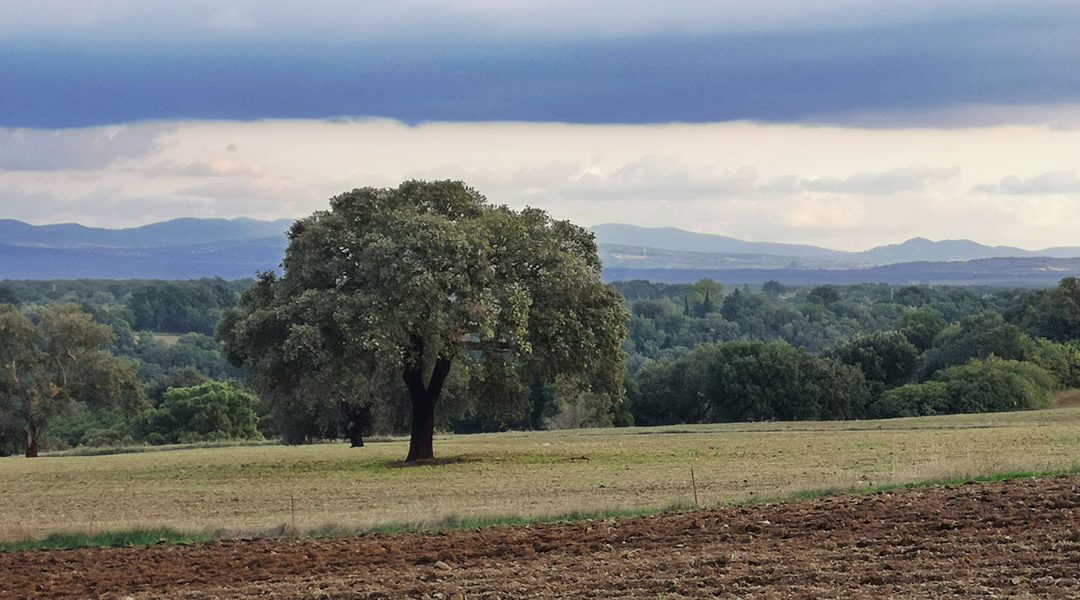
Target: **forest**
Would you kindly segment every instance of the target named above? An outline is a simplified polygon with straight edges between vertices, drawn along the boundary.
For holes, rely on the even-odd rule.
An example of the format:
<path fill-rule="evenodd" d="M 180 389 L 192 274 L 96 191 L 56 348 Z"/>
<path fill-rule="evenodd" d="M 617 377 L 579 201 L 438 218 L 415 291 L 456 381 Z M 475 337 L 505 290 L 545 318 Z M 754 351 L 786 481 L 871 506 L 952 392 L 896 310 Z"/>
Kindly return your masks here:
<path fill-rule="evenodd" d="M 708 279 L 685 285 L 629 281 L 610 284 L 622 296 L 627 313 L 625 396 L 621 402 L 534 374 L 513 383 L 494 376 L 480 389 L 464 373 L 450 372 L 436 427 L 457 432 L 740 421 L 854 419 L 1028 409 L 1047 406 L 1054 391 L 1080 386 L 1080 281 L 1068 277 L 1055 288 L 1040 290 L 998 288 L 862 285 L 791 288 L 775 282 L 730 288 Z M 266 398 L 249 390 L 247 369 L 230 365 L 214 332 L 222 316 L 254 282 L 212 279 L 191 281 L 0 281 L 0 329 L 37 335 L 43 356 L 60 338 L 59 329 L 83 327 L 92 342 L 80 351 L 105 353 L 118 361 L 94 376 L 108 384 L 83 385 L 55 397 L 47 410 L 39 410 L 41 449 L 279 438 L 291 443 L 346 437 L 359 418 L 366 433 L 398 434 L 409 430 L 408 403 L 354 407 L 373 395 L 404 395 L 400 380 L 392 373 L 373 381 L 352 401 L 329 397 Z M 25 451 L 27 416 L 0 382 L 0 453 L 11 454 Z M 6 334 L 0 346 L 5 361 L 15 353 L 15 338 Z M 517 398 L 516 402 L 492 401 L 492 396 Z"/>

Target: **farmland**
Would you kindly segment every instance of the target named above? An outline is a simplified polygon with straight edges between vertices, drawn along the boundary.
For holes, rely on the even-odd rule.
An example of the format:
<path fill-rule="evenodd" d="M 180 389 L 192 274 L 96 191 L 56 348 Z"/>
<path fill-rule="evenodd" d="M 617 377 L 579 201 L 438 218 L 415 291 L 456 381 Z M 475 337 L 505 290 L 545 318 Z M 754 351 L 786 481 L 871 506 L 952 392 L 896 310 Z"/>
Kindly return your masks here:
<path fill-rule="evenodd" d="M 1080 461 L 1080 406 L 1039 411 L 850 422 L 760 423 L 441 436 L 436 441 L 436 465 L 402 466 L 408 441 L 392 440 L 353 450 L 342 444 L 200 448 L 95 456 L 48 456 L 38 460 L 0 458 L 0 541 L 36 538 L 55 532 L 102 532 L 144 527 L 168 527 L 187 532 L 205 532 L 224 537 L 265 533 L 284 527 L 301 531 L 321 529 L 359 530 L 390 524 L 412 527 L 433 525 L 444 519 L 504 516 L 543 517 L 578 511 L 624 511 L 693 504 L 695 483 L 700 506 L 781 498 L 823 488 L 856 488 L 1020 470 L 1069 470 Z"/>
<path fill-rule="evenodd" d="M 437 534 L 376 535 L 333 539 L 239 540 L 190 545 L 0 554 L 0 597 L 253 598 L 436 598 L 459 600 L 470 598 L 750 598 L 895 597 L 972 598 L 1007 596 L 1025 598 L 1075 598 L 1080 591 L 1080 476 L 955 485 L 747 507 L 728 507 L 639 518 L 453 531 Z"/>

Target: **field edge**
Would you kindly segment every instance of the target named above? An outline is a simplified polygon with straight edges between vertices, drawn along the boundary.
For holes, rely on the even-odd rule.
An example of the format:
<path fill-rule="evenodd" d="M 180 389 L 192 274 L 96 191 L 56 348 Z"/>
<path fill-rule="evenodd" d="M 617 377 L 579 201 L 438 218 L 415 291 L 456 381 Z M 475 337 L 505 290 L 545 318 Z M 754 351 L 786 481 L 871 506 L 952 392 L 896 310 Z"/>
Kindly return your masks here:
<path fill-rule="evenodd" d="M 1036 471 L 1008 471 L 986 474 L 931 479 L 913 482 L 852 487 L 833 487 L 804 490 L 782 496 L 753 498 L 704 506 L 682 503 L 669 504 L 661 507 L 588 511 L 572 511 L 555 515 L 526 516 L 510 515 L 487 517 L 469 517 L 451 516 L 438 520 L 407 523 L 386 523 L 362 529 L 349 529 L 326 526 L 302 531 L 287 523 L 262 531 L 217 530 L 200 532 L 182 531 L 166 527 L 132 529 L 89 533 L 71 532 L 51 534 L 43 538 L 0 542 L 0 553 L 71 550 L 116 547 L 148 547 L 156 545 L 190 545 L 229 540 L 304 539 L 326 539 L 414 533 L 426 533 L 506 527 L 513 528 L 534 525 L 629 519 L 668 514 L 685 513 L 719 507 L 754 506 L 809 501 L 836 496 L 858 496 L 937 487 L 1080 475 L 1080 463 L 1068 468 Z"/>

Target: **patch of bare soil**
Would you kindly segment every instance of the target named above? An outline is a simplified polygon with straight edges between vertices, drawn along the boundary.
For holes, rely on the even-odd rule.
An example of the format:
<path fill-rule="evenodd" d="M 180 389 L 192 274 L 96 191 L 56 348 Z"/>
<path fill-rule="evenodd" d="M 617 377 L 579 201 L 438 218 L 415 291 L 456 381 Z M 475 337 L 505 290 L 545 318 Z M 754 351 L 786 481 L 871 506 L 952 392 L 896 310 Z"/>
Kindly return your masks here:
<path fill-rule="evenodd" d="M 232 541 L 183 546 L 162 545 L 146 549 L 120 548 L 0 554 L 0 597 L 212 598 L 225 597 L 307 598 L 711 598 L 880 598 L 884 597 L 979 598 L 998 596 L 1037 598 L 1080 598 L 1080 477 L 1059 477 L 1001 483 L 935 487 L 917 490 L 599 522 L 323 540 L 274 540 Z"/>

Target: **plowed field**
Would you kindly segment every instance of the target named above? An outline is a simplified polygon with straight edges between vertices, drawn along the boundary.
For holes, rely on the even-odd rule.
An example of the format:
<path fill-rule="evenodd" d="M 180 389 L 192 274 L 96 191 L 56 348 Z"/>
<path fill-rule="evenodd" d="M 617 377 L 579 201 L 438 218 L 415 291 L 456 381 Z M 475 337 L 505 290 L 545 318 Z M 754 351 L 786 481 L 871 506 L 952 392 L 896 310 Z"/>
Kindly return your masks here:
<path fill-rule="evenodd" d="M 985 597 L 1080 598 L 1080 477 L 1063 477 L 941 487 L 620 520 L 324 540 L 264 540 L 219 542 L 195 545 L 0 554 L 0 597 L 129 597 L 410 598 L 680 598 L 733 597 L 778 598 Z"/>

